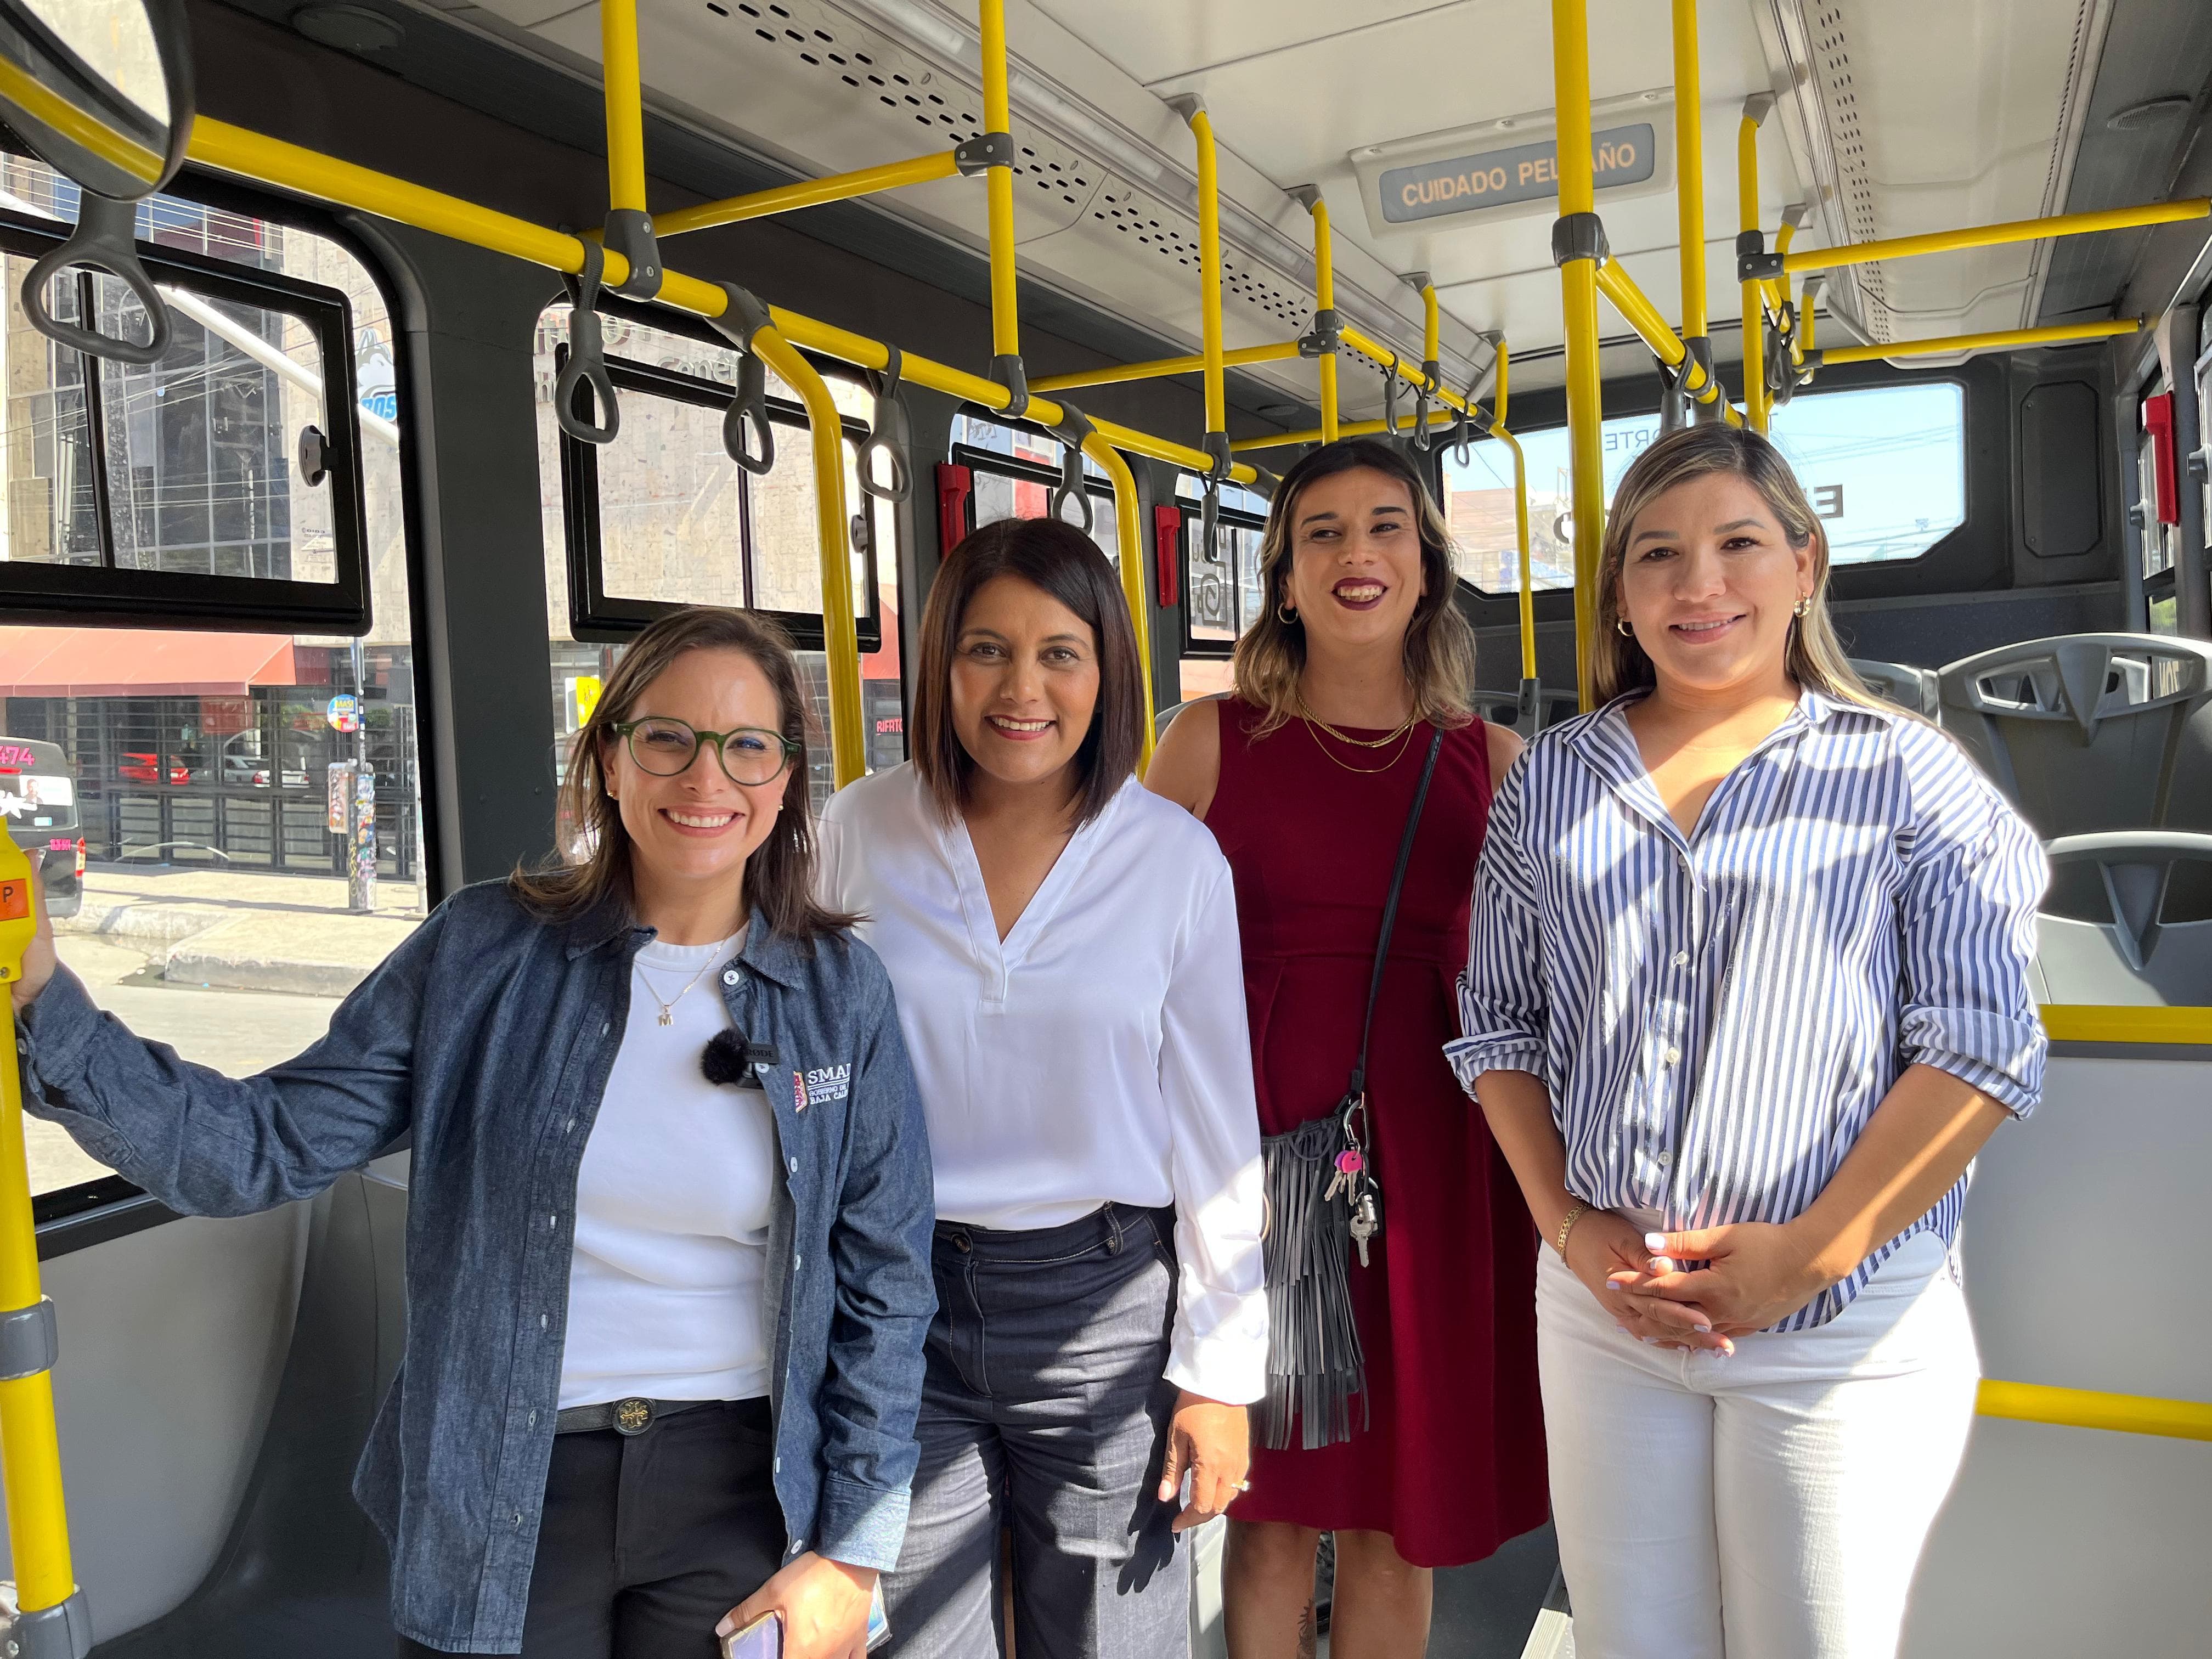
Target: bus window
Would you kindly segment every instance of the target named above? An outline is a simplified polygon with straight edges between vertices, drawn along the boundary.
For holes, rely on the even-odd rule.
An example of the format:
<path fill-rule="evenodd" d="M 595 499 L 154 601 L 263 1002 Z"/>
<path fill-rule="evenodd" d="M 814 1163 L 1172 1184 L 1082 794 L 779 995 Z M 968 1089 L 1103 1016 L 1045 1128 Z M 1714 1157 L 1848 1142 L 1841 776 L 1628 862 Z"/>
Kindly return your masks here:
<path fill-rule="evenodd" d="M 422 856 L 412 635 L 389 309 L 377 280 L 343 243 L 310 228 L 162 196 L 149 208 L 154 240 L 238 264 L 254 283 L 287 283 L 339 294 L 351 331 L 349 378 L 362 410 L 362 496 L 373 626 L 368 634 L 0 625 L 0 809 L 16 842 L 38 854 L 59 956 L 101 1006 L 191 1060 L 240 1076 L 292 1056 L 320 1036 L 337 1002 L 419 923 L 431 893 Z M 76 357 L 29 329 L 14 295 L 21 260 L 9 256 L 9 384 L 0 422 L 8 487 L 7 556 L 100 561 L 105 535 L 121 576 L 191 572 L 328 583 L 342 532 L 331 481 L 308 486 L 293 459 L 301 423 L 326 421 L 325 357 L 286 308 L 210 301 L 211 323 L 179 307 L 172 354 L 152 370 L 103 366 L 90 401 Z M 30 1168 L 42 1215 L 61 1213 L 126 1189 L 55 1125 L 26 1121 Z M 0 178 L 15 212 L 46 211 L 55 186 L 38 165 L 7 157 Z M 96 415 L 106 430 L 96 458 L 87 434 Z"/>
<path fill-rule="evenodd" d="M 1801 394 L 1771 415 L 1771 437 L 1793 467 L 1825 529 L 1834 566 L 1918 558 L 1966 522 L 1966 443 L 1963 386 L 1953 381 L 1932 381 Z"/>
<path fill-rule="evenodd" d="M 1024 427 L 999 424 L 965 412 L 955 416 L 951 432 L 954 463 L 969 467 L 974 474 L 972 516 L 975 528 L 1008 518 L 1043 518 L 1049 514 L 1052 493 L 1061 483 L 1064 448 L 1058 441 Z M 1119 550 L 1111 483 L 1103 471 L 1086 455 L 1082 459 L 1086 491 L 1091 501 L 1091 538 L 1118 571 Z M 1066 516 L 1075 523 L 1080 519 L 1071 507 Z"/>
<path fill-rule="evenodd" d="M 554 416 L 552 393 L 568 331 L 565 301 L 542 314 L 536 336 L 541 510 L 544 534 L 556 773 L 565 776 L 570 747 L 624 648 L 619 640 L 674 604 L 700 603 L 751 608 L 772 615 L 793 633 L 811 695 L 814 724 L 810 784 L 818 805 L 830 790 L 826 659 L 822 651 L 820 556 L 810 434 L 798 396 L 773 374 L 768 380 L 776 458 L 766 477 L 749 475 L 725 453 L 720 428 L 740 360 L 726 344 L 672 332 L 618 313 L 603 319 L 608 359 L 620 400 L 620 432 L 614 443 L 593 447 L 563 436 Z M 869 544 L 849 550 L 862 650 L 863 715 L 872 770 L 905 758 L 897 647 L 896 520 L 890 504 L 861 493 L 857 448 L 873 416 L 873 398 L 847 368 L 830 368 L 824 377 L 845 423 L 846 496 L 852 513 L 869 512 Z M 584 572 L 583 590 L 572 592 L 571 574 Z"/>
<path fill-rule="evenodd" d="M 1181 533 L 1184 628 L 1178 694 L 1183 701 L 1227 690 L 1231 684 L 1230 659 L 1237 640 L 1256 619 L 1261 595 L 1261 553 L 1269 504 L 1266 497 L 1232 485 L 1223 488 L 1217 541 L 1210 560 L 1204 545 L 1200 483 L 1187 473 L 1177 477 L 1177 493 L 1182 511 Z"/>

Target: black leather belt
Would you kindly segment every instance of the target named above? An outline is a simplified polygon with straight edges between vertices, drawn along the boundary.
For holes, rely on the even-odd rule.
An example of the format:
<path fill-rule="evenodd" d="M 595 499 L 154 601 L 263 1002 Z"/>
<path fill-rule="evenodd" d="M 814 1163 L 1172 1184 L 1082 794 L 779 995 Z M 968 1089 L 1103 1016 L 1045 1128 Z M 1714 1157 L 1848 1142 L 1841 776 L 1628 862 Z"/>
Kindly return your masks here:
<path fill-rule="evenodd" d="M 657 1401 L 639 1397 L 628 1397 L 617 1401 L 562 1409 L 557 1413 L 556 1434 L 595 1431 L 611 1428 L 627 1437 L 644 1433 L 656 1419 L 723 1402 L 707 1400 Z"/>

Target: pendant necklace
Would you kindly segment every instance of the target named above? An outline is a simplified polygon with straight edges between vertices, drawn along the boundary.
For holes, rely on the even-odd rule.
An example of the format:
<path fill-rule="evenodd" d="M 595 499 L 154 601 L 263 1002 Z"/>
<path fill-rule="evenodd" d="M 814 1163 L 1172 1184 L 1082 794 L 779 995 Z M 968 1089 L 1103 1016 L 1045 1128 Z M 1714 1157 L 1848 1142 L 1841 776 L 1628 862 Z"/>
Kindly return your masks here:
<path fill-rule="evenodd" d="M 719 947 L 673 997 L 663 1000 L 651 977 L 650 972 L 641 962 L 633 963 L 649 994 L 659 1006 L 657 1024 L 665 1027 L 673 1024 L 673 1008 L 718 961 L 720 953 Z"/>

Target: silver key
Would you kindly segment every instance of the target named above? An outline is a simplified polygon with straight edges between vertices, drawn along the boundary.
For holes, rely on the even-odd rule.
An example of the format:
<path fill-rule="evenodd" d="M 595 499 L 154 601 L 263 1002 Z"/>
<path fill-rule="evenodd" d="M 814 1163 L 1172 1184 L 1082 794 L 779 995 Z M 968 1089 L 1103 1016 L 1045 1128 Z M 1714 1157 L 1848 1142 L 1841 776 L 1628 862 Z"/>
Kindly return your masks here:
<path fill-rule="evenodd" d="M 1370 1192 L 1362 1195 L 1354 1209 L 1348 1228 L 1349 1233 L 1358 1249 L 1362 1267 L 1370 1266 L 1369 1241 L 1381 1229 L 1374 1195 Z"/>

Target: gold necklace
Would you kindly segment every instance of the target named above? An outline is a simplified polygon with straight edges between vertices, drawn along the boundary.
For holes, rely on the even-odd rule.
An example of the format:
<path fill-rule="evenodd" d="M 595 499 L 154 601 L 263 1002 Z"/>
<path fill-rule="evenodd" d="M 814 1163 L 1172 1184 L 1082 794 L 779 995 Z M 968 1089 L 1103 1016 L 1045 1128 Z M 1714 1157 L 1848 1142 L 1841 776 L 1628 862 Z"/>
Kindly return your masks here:
<path fill-rule="evenodd" d="M 1404 746 L 1377 768 L 1362 768 L 1352 765 L 1330 751 L 1315 729 L 1331 730 L 1321 723 L 1307 718 L 1304 720 L 1310 734 L 1324 756 L 1343 769 L 1358 775 L 1378 775 L 1392 769 L 1405 753 Z M 1343 739 L 1367 748 L 1377 748 L 1395 739 L 1402 741 L 1409 736 L 1415 722 L 1410 720 L 1396 732 L 1376 744 L 1361 743 L 1355 739 Z"/>
<path fill-rule="evenodd" d="M 644 963 L 639 961 L 634 964 L 648 993 L 660 1007 L 656 1024 L 664 1027 L 673 1024 L 673 1008 L 720 959 L 720 952 L 715 951 L 672 998 L 663 1000 Z"/>
<path fill-rule="evenodd" d="M 1304 703 L 1302 694 L 1294 694 L 1297 697 L 1299 717 L 1310 726 L 1317 727 L 1336 739 L 1349 745 L 1367 749 L 1381 749 L 1405 736 L 1419 720 L 1419 709 L 1408 716 L 1403 724 L 1381 738 L 1370 740 L 1353 738 L 1313 715 Z"/>

